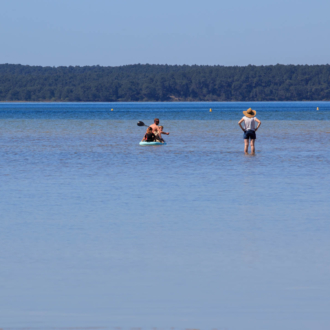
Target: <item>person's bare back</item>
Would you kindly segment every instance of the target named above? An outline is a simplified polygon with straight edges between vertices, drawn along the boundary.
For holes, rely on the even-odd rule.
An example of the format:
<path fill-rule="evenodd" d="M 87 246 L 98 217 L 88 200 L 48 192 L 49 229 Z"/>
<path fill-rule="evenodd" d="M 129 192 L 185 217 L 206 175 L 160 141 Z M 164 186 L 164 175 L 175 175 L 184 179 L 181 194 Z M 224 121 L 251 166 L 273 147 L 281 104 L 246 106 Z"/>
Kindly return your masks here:
<path fill-rule="evenodd" d="M 169 133 L 163 132 L 162 129 L 159 128 L 163 126 L 158 126 L 160 121 L 158 120 L 160 119 L 156 118 L 154 120 L 154 124 L 150 125 L 151 126 L 148 126 L 152 128 L 152 132 L 157 136 L 160 132 L 160 138 L 162 133 L 163 134 L 169 135 Z"/>
<path fill-rule="evenodd" d="M 154 119 L 154 124 L 153 124 L 148 127 L 151 127 L 153 131 L 154 135 L 156 132 L 157 130 L 158 132 L 159 119 L 157 118 Z"/>

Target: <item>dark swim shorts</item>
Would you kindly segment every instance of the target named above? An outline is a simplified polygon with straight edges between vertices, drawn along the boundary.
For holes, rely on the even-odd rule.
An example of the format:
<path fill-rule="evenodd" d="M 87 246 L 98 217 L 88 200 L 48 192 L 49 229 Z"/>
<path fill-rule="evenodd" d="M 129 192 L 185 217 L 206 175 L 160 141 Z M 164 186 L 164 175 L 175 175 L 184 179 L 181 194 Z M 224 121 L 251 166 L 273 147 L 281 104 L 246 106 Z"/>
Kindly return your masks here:
<path fill-rule="evenodd" d="M 246 130 L 248 131 L 244 131 L 243 136 L 244 139 L 256 139 L 256 135 L 255 131 L 251 130 Z"/>

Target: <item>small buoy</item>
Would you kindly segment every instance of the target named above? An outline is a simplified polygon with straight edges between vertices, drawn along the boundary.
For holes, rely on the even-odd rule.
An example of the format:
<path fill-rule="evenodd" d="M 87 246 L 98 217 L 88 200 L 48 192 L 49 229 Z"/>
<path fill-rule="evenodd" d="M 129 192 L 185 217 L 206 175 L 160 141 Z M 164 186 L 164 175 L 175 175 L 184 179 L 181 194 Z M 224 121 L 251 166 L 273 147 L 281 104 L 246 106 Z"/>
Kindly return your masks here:
<path fill-rule="evenodd" d="M 316 110 L 319 110 L 319 108 L 318 106 Z"/>
<path fill-rule="evenodd" d="M 212 109 L 210 108 L 209 112 L 212 112 Z"/>
<path fill-rule="evenodd" d="M 113 111 L 113 109 L 110 110 Z"/>

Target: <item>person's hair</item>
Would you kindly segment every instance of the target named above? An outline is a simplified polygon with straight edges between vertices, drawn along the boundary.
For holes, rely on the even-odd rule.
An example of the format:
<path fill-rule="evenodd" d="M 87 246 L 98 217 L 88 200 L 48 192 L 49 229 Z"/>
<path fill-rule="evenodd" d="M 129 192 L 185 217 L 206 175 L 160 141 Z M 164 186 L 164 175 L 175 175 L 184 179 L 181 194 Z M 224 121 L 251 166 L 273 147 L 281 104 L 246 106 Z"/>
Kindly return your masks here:
<path fill-rule="evenodd" d="M 147 132 L 151 132 L 150 131 L 152 132 L 152 127 L 148 127 Z"/>
<path fill-rule="evenodd" d="M 157 120 L 159 123 L 159 120 L 160 119 L 156 118 L 154 120 L 154 124 Z"/>
<path fill-rule="evenodd" d="M 163 129 L 163 126 L 159 126 L 159 128 Z"/>

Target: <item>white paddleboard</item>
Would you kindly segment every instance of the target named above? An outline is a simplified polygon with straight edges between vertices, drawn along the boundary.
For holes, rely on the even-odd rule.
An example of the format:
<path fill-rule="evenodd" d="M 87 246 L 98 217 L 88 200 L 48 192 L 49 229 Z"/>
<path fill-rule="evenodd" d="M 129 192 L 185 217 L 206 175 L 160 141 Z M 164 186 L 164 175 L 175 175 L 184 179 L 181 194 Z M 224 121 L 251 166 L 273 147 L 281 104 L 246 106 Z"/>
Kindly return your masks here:
<path fill-rule="evenodd" d="M 166 145 L 166 143 L 156 142 L 151 142 L 141 141 L 139 144 L 142 146 L 146 146 L 161 145 Z"/>

